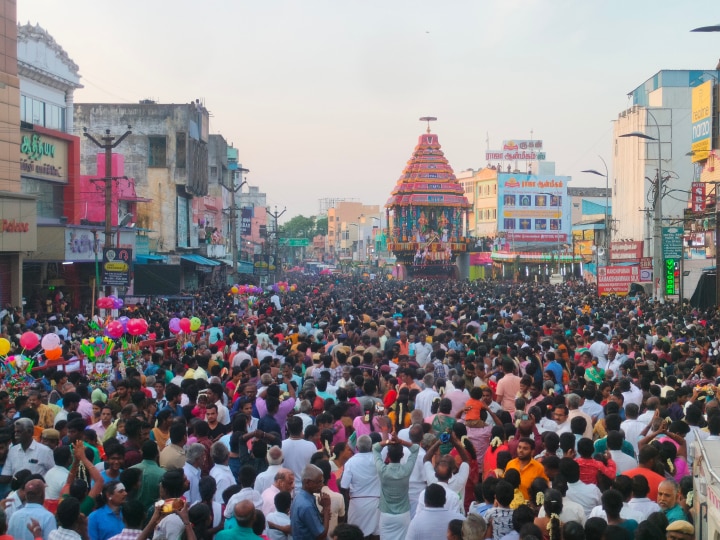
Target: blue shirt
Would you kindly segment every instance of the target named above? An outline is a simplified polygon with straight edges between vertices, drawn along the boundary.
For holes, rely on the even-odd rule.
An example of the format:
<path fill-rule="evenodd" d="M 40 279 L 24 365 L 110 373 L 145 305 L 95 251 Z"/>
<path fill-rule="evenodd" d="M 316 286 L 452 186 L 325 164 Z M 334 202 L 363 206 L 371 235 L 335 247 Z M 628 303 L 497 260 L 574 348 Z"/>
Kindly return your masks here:
<path fill-rule="evenodd" d="M 291 512 L 292 534 L 293 540 L 315 540 L 324 530 L 324 523 L 315 502 L 315 496 L 301 488 L 297 493 L 291 507 Z"/>
<path fill-rule="evenodd" d="M 56 523 L 55 516 L 41 505 L 36 503 L 26 503 L 25 505 L 14 512 L 11 517 L 8 523 L 8 534 L 17 540 L 33 540 L 34 536 L 27 528 L 27 524 L 33 519 L 37 520 L 40 524 L 44 540 L 48 539 L 50 533 L 57 528 Z"/>
<path fill-rule="evenodd" d="M 107 504 L 91 513 L 88 517 L 88 533 L 90 540 L 107 540 L 113 536 L 121 533 L 124 528 L 121 509 L 116 515 Z"/>

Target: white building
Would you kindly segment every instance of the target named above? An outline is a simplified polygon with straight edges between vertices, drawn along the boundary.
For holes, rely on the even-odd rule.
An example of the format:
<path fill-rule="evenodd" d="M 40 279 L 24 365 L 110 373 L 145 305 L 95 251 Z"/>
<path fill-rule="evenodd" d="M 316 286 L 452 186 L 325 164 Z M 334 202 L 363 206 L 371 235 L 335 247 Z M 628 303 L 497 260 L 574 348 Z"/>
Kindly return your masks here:
<path fill-rule="evenodd" d="M 706 72 L 698 70 L 662 70 L 628 94 L 632 102 L 630 107 L 619 114 L 614 129 L 614 143 L 611 179 L 612 199 L 612 218 L 616 228 L 613 234 L 613 240 L 645 240 L 644 256 L 652 256 L 653 234 L 652 212 L 653 208 L 653 187 L 658 167 L 658 151 L 662 160 L 665 194 L 662 201 L 664 225 L 671 225 L 669 218 L 682 218 L 684 209 L 688 203 L 688 193 L 693 176 L 693 166 L 687 154 L 691 148 L 692 133 L 691 126 L 691 89 L 714 76 L 714 72 Z M 637 137 L 620 137 L 633 132 L 643 133 L 660 141 L 650 140 Z"/>

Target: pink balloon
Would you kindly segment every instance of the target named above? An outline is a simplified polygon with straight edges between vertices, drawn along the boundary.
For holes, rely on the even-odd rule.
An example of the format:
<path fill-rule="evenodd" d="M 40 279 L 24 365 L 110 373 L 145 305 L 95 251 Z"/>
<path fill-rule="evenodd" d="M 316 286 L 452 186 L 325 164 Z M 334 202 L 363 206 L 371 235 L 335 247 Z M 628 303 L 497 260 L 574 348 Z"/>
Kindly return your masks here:
<path fill-rule="evenodd" d="M 182 318 L 179 323 L 180 327 L 183 332 L 188 333 L 191 331 L 191 323 L 189 319 L 187 318 Z"/>
<path fill-rule="evenodd" d="M 180 325 L 180 319 L 176 317 L 173 317 L 169 322 L 169 328 L 170 332 L 174 334 L 178 334 L 181 330 Z"/>
<path fill-rule="evenodd" d="M 33 349 L 38 346 L 40 341 L 38 336 L 33 332 L 28 331 L 28 332 L 23 333 L 20 339 L 20 344 L 23 348 L 28 349 Z"/>
<path fill-rule="evenodd" d="M 42 337 L 41 344 L 43 349 L 48 350 L 52 350 L 60 347 L 61 342 L 59 336 L 54 333 L 49 333 Z"/>
<path fill-rule="evenodd" d="M 146 328 L 146 322 L 143 326 L 144 321 L 141 319 L 130 319 L 127 325 L 127 332 L 133 336 L 137 336 L 142 334 Z"/>
<path fill-rule="evenodd" d="M 121 337 L 124 332 L 123 324 L 120 321 L 116 320 L 107 324 L 106 330 L 109 337 L 116 339 Z"/>

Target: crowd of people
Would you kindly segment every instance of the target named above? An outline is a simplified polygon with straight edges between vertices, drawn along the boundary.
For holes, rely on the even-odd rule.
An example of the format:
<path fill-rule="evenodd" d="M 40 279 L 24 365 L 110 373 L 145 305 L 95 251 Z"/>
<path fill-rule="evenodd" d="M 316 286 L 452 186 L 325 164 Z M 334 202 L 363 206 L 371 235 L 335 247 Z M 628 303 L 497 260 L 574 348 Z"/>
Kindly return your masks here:
<path fill-rule="evenodd" d="M 20 393 L 4 365 L 0 409 L 0 538 L 60 540 L 212 539 L 459 540 L 556 540 L 693 539 L 692 478 L 695 439 L 720 439 L 720 394 L 717 389 L 720 318 L 714 310 L 700 311 L 689 306 L 616 296 L 598 297 L 592 286 L 450 281 L 367 281 L 335 276 L 296 276 L 297 286 L 281 295 L 271 291 L 251 302 L 223 291 L 204 291 L 183 305 L 158 299 L 124 307 L 117 315 L 147 320 L 150 339 L 134 352 L 132 339 L 111 351 L 108 377 L 100 385 L 82 351 L 83 340 L 103 332 L 103 319 L 66 311 L 42 314 L 10 309 L 0 312 L 0 336 L 13 344 L 9 355 L 20 353 L 23 333 L 58 334 L 64 352 L 60 362 L 29 364 Z M 176 317 L 198 317 L 203 323 L 197 331 L 176 335 L 168 326 Z"/>

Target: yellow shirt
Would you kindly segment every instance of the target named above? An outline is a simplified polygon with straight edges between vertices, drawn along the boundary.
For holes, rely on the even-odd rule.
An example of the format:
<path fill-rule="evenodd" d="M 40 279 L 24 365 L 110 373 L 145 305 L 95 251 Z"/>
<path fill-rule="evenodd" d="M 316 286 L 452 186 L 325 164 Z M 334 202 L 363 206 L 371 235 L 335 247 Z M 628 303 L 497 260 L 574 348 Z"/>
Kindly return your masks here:
<path fill-rule="evenodd" d="M 533 480 L 539 477 L 549 480 L 545 473 L 543 465 L 538 461 L 532 459 L 523 467 L 517 457 L 508 463 L 506 467 L 506 471 L 510 469 L 515 469 L 519 471 L 521 480 L 519 489 L 525 499 L 529 499 L 529 489 Z"/>

